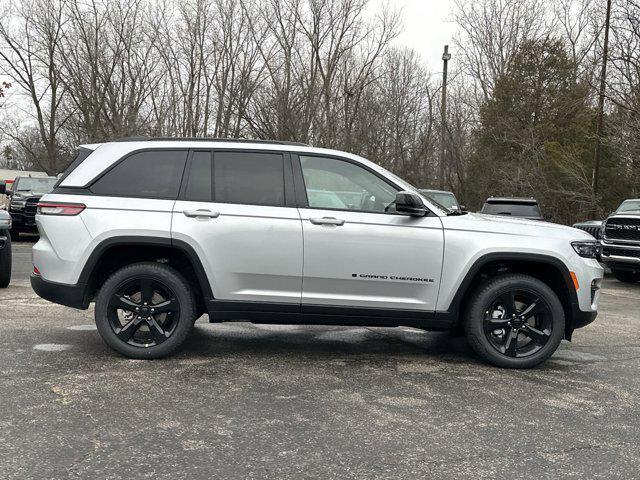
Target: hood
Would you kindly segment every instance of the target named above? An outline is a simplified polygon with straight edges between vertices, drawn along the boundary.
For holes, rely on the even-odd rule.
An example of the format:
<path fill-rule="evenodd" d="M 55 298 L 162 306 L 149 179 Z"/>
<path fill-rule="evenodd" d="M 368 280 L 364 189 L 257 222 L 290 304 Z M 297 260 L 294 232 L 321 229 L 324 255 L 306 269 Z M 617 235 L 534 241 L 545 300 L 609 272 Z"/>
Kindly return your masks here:
<path fill-rule="evenodd" d="M 41 197 L 47 193 L 49 192 L 24 191 L 18 191 L 16 192 L 15 192 L 14 196 L 27 197 Z"/>
<path fill-rule="evenodd" d="M 640 210 L 628 210 L 626 211 L 620 212 L 616 212 L 611 216 L 630 216 L 634 217 L 636 216 L 640 216 Z"/>
<path fill-rule="evenodd" d="M 510 217 L 473 213 L 469 213 L 465 215 L 441 217 L 442 222 L 445 229 L 450 229 L 473 232 L 498 233 L 521 236 L 555 238 L 564 238 L 572 240 L 594 240 L 591 235 L 581 230 L 568 226 L 546 222 L 538 220 L 532 220 L 516 217 Z"/>
<path fill-rule="evenodd" d="M 580 226 L 583 227 L 601 227 L 604 221 L 602 220 L 587 220 L 589 221 L 578 222 L 574 224 L 574 227 Z"/>

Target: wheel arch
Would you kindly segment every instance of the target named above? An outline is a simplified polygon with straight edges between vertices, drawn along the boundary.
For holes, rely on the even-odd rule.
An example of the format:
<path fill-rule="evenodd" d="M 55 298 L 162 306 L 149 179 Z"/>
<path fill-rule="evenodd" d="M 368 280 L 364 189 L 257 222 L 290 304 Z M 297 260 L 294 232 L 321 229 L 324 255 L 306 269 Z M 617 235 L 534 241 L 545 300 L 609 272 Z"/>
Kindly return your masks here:
<path fill-rule="evenodd" d="M 575 327 L 574 320 L 579 309 L 578 298 L 574 286 L 570 271 L 564 262 L 560 259 L 550 255 L 515 252 L 500 252 L 486 254 L 477 259 L 466 273 L 455 294 L 445 314 L 452 316 L 454 324 L 460 324 L 467 303 L 470 299 L 470 295 L 485 278 L 503 273 L 520 273 L 529 275 L 542 281 L 550 287 L 558 296 L 563 307 L 565 315 L 565 338 L 569 340 Z"/>
<path fill-rule="evenodd" d="M 207 300 L 214 298 L 211 286 L 201 261 L 194 249 L 187 242 L 163 237 L 141 236 L 120 236 L 105 239 L 94 248 L 83 268 L 78 281 L 79 285 L 84 285 L 84 296 L 86 305 L 95 297 L 98 288 L 111 273 L 126 265 L 143 261 L 152 261 L 169 264 L 184 276 L 187 281 L 195 287 L 195 292 L 198 299 L 198 303 L 204 305 Z"/>

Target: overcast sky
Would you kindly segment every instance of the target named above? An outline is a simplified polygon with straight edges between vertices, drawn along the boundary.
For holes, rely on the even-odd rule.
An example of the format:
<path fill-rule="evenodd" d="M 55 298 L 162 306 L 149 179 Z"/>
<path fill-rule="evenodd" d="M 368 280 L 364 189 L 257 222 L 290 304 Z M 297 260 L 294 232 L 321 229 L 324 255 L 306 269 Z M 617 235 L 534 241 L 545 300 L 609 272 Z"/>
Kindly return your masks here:
<path fill-rule="evenodd" d="M 455 29 L 455 25 L 449 21 L 453 0 L 381 0 L 377 0 L 382 4 L 387 1 L 394 7 L 401 9 L 404 29 L 397 42 L 415 49 L 420 53 L 427 64 L 431 72 L 438 72 L 442 70 L 441 60 L 444 44 L 450 44 L 450 52 L 454 51 L 453 36 Z"/>

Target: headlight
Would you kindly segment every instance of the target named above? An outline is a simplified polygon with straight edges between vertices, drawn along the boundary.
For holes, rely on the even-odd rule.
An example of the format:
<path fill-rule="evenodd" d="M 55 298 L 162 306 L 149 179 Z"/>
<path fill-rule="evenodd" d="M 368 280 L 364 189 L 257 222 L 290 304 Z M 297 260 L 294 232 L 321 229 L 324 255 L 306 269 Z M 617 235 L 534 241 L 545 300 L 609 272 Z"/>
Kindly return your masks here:
<path fill-rule="evenodd" d="M 576 241 L 571 244 L 576 253 L 580 256 L 586 258 L 596 258 L 600 255 L 601 251 L 601 247 L 598 241 Z"/>
<path fill-rule="evenodd" d="M 11 205 L 11 208 L 24 208 L 24 207 L 27 203 L 27 198 L 17 197 L 14 196 L 11 200 L 11 203 L 8 205 Z"/>
<path fill-rule="evenodd" d="M 0 227 L 6 227 L 10 228 L 11 226 L 11 219 L 6 219 L 2 218 L 1 220 L 0 218 Z"/>

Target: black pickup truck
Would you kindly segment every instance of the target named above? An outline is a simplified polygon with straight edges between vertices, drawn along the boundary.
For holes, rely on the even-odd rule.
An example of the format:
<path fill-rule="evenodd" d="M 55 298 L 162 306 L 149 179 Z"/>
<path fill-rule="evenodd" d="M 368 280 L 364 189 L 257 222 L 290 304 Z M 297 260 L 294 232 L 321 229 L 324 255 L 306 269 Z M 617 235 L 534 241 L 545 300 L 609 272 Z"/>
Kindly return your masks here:
<path fill-rule="evenodd" d="M 6 210 L 10 213 L 12 220 L 12 227 L 11 234 L 14 239 L 18 238 L 20 233 L 24 232 L 29 233 L 37 233 L 37 228 L 35 222 L 35 216 L 38 202 L 41 197 L 52 189 L 57 180 L 55 177 L 24 177 L 20 176 L 15 179 L 11 190 L 6 190 Z"/>
<path fill-rule="evenodd" d="M 601 261 L 610 267 L 615 277 L 620 281 L 634 283 L 640 282 L 640 199 L 628 199 L 623 202 L 617 210 L 604 221 L 602 229 L 601 240 L 602 250 Z"/>

